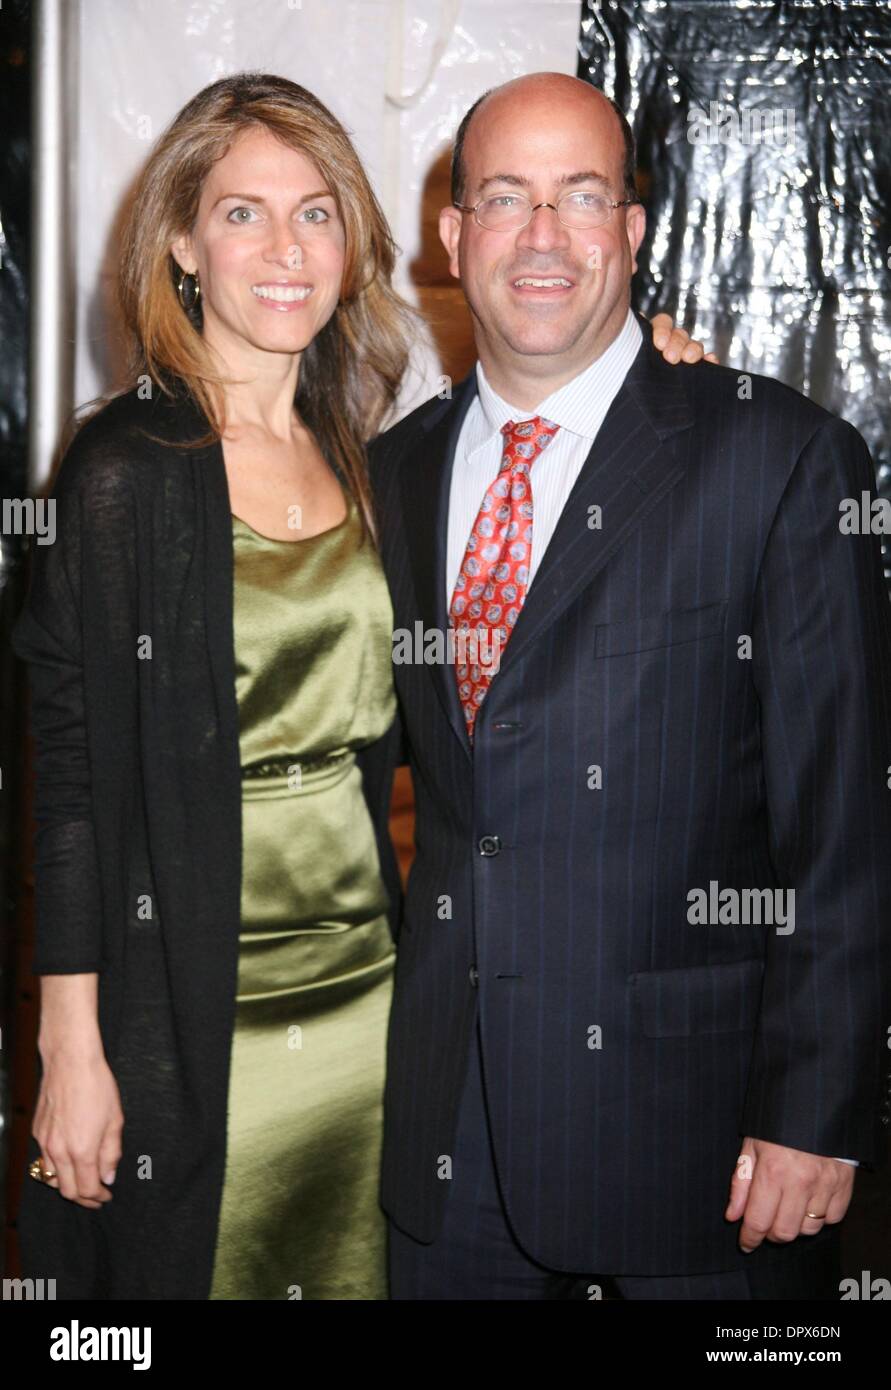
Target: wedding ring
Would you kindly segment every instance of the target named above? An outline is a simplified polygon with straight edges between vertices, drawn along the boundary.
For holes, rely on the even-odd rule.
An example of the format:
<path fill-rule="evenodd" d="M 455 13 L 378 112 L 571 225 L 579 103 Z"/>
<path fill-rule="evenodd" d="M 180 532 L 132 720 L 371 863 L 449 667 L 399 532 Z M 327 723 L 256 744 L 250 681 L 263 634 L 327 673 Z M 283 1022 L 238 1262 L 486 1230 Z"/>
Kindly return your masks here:
<path fill-rule="evenodd" d="M 825 1217 L 825 1213 L 819 1214 L 813 1213 L 807 1210 L 806 1215 L 807 1217 L 813 1219 L 822 1219 Z"/>
<path fill-rule="evenodd" d="M 29 1175 L 36 1180 L 40 1182 L 47 1183 L 57 1176 L 56 1171 L 43 1167 L 43 1160 L 41 1156 L 29 1165 Z"/>

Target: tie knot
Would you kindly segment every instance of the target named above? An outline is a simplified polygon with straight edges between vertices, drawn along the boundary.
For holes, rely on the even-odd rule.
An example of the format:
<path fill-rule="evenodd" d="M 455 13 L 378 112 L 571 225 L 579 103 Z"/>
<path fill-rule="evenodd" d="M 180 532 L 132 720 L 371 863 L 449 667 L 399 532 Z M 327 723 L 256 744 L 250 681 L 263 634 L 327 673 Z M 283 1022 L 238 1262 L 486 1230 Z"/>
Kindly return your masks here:
<path fill-rule="evenodd" d="M 535 458 L 546 448 L 558 431 L 559 426 L 553 422 L 540 416 L 536 416 L 522 422 L 508 421 L 500 428 L 505 441 L 502 468 L 521 462 L 531 465 Z"/>

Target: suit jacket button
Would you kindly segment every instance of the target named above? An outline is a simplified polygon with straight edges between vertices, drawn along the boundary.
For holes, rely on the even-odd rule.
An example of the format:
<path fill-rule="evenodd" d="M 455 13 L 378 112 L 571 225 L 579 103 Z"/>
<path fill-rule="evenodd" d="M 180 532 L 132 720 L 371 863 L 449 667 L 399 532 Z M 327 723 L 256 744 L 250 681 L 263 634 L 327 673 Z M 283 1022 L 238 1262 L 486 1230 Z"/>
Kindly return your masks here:
<path fill-rule="evenodd" d="M 501 846 L 500 838 L 496 835 L 491 835 L 480 838 L 478 845 L 479 851 L 482 856 L 489 857 L 496 855 L 500 852 Z"/>
<path fill-rule="evenodd" d="M 469 975 L 470 981 L 473 987 L 477 987 L 478 985 L 479 976 L 478 971 L 475 965 L 472 965 L 469 970 Z"/>

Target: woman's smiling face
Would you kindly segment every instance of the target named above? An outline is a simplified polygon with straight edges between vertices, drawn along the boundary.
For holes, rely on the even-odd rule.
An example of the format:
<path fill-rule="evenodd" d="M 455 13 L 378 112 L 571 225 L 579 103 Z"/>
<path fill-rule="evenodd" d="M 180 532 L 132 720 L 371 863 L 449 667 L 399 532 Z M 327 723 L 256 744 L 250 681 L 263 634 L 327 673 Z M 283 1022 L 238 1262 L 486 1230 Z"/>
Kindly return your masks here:
<path fill-rule="evenodd" d="M 211 167 L 203 186 L 194 228 L 170 247 L 181 268 L 199 276 L 205 338 L 225 357 L 249 350 L 292 354 L 302 352 L 332 316 L 339 299 L 345 262 L 345 230 L 334 195 L 311 158 L 283 144 L 264 126 L 241 133 L 224 156 Z"/>

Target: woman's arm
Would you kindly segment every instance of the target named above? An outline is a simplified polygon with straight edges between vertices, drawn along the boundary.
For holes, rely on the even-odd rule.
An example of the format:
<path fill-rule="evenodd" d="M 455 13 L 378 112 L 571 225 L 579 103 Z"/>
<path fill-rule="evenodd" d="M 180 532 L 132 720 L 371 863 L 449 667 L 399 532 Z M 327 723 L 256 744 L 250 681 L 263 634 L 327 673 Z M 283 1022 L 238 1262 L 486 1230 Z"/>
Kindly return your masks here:
<path fill-rule="evenodd" d="M 32 543 L 30 584 L 26 600 L 12 634 L 13 649 L 28 666 L 31 729 L 35 759 L 35 974 L 90 973 L 102 970 L 102 898 L 95 838 L 84 691 L 82 601 L 82 559 L 85 546 L 89 546 L 89 461 L 81 458 L 77 439 L 62 464 L 50 502 L 55 533 L 51 545 Z M 101 512 L 92 523 L 101 526 Z"/>
<path fill-rule="evenodd" d="M 33 1127 L 45 1167 L 59 1175 L 51 1181 L 66 1198 L 95 1209 L 112 1196 L 99 1177 L 110 1180 L 120 1156 L 120 1133 L 123 1122 L 117 1086 L 105 1058 L 98 1020 L 99 975 L 103 967 L 102 896 L 95 834 L 85 703 L 82 619 L 84 552 L 104 551 L 112 531 L 125 531 L 113 543 L 126 544 L 129 527 L 121 526 L 121 511 L 108 505 L 122 486 L 97 450 L 85 447 L 78 437 L 61 467 L 52 499 L 56 535 L 51 545 L 33 545 L 30 591 L 13 633 L 13 650 L 28 663 L 35 759 L 35 878 L 36 938 L 33 971 L 41 976 L 41 1017 L 38 1043 L 43 1073 Z"/>

